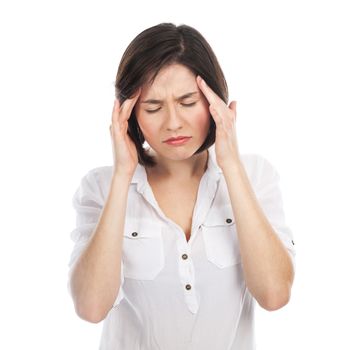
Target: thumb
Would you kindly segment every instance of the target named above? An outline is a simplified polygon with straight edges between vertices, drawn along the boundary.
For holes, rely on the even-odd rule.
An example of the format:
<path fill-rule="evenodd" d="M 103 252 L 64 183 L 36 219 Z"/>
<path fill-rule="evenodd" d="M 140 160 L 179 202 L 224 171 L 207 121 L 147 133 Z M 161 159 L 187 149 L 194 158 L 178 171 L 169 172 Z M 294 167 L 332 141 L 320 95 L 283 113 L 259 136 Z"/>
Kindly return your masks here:
<path fill-rule="evenodd" d="M 235 111 L 236 109 L 236 107 L 237 101 L 231 101 L 229 105 L 229 107 L 230 109 Z"/>
<path fill-rule="evenodd" d="M 228 107 L 233 111 L 234 111 L 235 119 L 235 120 L 237 119 L 237 115 L 236 110 L 237 101 L 231 101 Z"/>

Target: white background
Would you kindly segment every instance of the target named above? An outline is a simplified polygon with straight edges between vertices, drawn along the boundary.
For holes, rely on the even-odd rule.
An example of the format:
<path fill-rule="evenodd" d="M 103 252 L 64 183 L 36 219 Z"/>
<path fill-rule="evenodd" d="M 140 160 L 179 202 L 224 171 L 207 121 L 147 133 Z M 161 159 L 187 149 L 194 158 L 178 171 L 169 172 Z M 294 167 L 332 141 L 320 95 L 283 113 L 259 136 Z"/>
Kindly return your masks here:
<path fill-rule="evenodd" d="M 349 180 L 350 55 L 349 50 L 350 16 L 346 1 L 275 0 L 197 3 L 186 1 L 147 1 L 140 3 L 133 1 L 13 1 L 1 2 L 0 9 L 1 62 L 0 67 L 1 236 L 0 241 L 1 296 L 0 301 L 0 349 L 97 349 L 102 325 L 88 323 L 77 317 L 66 288 L 68 259 L 73 246 L 69 234 L 75 223 L 75 213 L 71 205 L 71 198 L 83 175 L 91 168 L 112 164 L 112 152 L 109 130 L 114 94 L 114 81 L 121 56 L 129 42 L 141 31 L 160 22 L 191 25 L 203 34 L 214 49 L 227 79 L 231 100 L 237 100 L 237 132 L 240 151 L 260 153 L 270 160 L 279 172 L 287 221 L 294 234 L 297 252 L 297 272 L 291 301 L 285 308 L 270 313 L 257 307 L 256 318 L 257 349 L 349 349 L 349 242 Z"/>

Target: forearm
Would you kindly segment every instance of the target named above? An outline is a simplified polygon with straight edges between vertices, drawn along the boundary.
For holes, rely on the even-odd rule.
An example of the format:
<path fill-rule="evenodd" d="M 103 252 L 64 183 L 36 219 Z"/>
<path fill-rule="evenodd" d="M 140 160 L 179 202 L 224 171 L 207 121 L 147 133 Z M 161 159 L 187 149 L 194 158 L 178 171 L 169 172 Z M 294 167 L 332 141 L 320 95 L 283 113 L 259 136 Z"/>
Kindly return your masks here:
<path fill-rule="evenodd" d="M 124 176 L 113 176 L 110 187 L 109 193 L 94 232 L 91 237 L 87 247 L 77 261 L 72 270 L 70 281 L 70 287 L 75 306 L 76 311 L 81 318 L 93 322 L 98 322 L 103 319 L 112 306 L 119 290 L 120 284 L 121 261 L 123 233 L 125 220 L 127 197 L 130 180 Z"/>
<path fill-rule="evenodd" d="M 237 161 L 228 167 L 223 171 L 228 189 L 235 220 L 240 249 L 243 270 L 246 283 L 249 290 L 262 307 L 269 310 L 275 310 L 285 305 L 289 300 L 294 274 L 292 262 L 288 252 L 270 224 L 263 211 L 250 184 L 249 179 L 241 162 Z"/>

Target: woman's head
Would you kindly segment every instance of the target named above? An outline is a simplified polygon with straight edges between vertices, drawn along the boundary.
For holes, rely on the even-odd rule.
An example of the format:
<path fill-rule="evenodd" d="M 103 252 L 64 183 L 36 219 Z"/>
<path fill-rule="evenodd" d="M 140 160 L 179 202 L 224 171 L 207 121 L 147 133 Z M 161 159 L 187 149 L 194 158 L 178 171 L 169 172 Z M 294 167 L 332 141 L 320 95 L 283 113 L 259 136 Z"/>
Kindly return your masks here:
<path fill-rule="evenodd" d="M 160 72 L 175 72 L 168 67 L 175 67 L 186 76 L 193 75 L 194 80 L 197 75 L 201 76 L 218 96 L 227 103 L 228 97 L 227 84 L 215 54 L 203 36 L 195 29 L 186 25 L 175 26 L 171 23 L 163 23 L 151 27 L 138 34 L 134 40 L 130 43 L 123 55 L 119 66 L 115 85 L 116 95 L 121 104 L 128 98 L 134 95 L 140 87 L 151 87 Z M 136 110 L 140 106 L 139 101 L 130 115 L 128 133 L 137 148 L 139 163 L 146 166 L 156 165 L 154 159 L 144 151 L 143 144 L 145 139 L 137 121 Z M 210 147 L 215 141 L 215 122 L 209 113 L 210 122 L 207 136 L 194 154 L 199 153 Z M 166 81 L 157 79 L 159 92 L 159 82 Z M 172 86 L 180 86 L 172 82 Z M 153 118 L 152 113 L 148 117 Z"/>

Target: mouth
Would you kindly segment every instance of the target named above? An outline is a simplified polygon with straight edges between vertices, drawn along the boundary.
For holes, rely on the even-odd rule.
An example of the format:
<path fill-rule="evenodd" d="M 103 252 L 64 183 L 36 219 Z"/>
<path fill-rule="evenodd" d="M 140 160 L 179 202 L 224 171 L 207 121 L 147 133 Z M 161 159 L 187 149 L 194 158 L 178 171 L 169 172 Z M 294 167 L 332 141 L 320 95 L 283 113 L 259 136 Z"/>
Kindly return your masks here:
<path fill-rule="evenodd" d="M 184 136 L 181 136 L 177 137 L 173 137 L 168 139 L 162 142 L 169 144 L 170 145 L 181 145 L 185 143 L 191 139 L 193 137 Z"/>
<path fill-rule="evenodd" d="M 171 141 L 175 141 L 187 138 L 191 138 L 188 136 L 179 136 L 177 137 L 172 137 L 164 141 L 165 142 Z"/>

